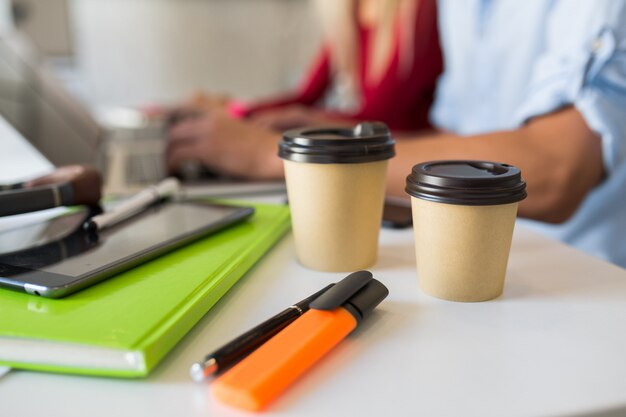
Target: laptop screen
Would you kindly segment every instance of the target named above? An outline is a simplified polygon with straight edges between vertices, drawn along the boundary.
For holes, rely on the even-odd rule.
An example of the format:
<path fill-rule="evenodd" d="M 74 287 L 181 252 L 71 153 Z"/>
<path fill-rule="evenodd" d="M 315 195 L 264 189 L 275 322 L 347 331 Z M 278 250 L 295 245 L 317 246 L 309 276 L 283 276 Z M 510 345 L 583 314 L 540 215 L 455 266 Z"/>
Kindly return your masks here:
<path fill-rule="evenodd" d="M 18 40 L 2 38 L 0 42 L 0 115 L 52 163 L 57 166 L 78 163 L 95 163 L 100 134 L 100 129 L 86 111 L 82 110 L 77 102 L 60 88 L 50 76 L 39 69 L 21 48 Z"/>
<path fill-rule="evenodd" d="M 52 164 L 43 156 L 18 132 L 0 115 L 0 184 L 8 184 L 20 182 L 40 176 L 49 173 L 53 168 Z"/>

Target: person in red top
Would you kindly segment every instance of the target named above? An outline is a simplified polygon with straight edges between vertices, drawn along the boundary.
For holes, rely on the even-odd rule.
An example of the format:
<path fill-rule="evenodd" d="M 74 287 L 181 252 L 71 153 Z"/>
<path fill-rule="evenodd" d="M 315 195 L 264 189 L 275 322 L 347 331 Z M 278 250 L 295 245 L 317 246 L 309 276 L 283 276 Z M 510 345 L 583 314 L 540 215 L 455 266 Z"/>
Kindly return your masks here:
<path fill-rule="evenodd" d="M 231 100 L 225 110 L 216 107 L 211 97 L 196 98 L 193 105 L 204 110 L 198 117 L 186 118 L 172 126 L 169 130 L 167 160 L 169 170 L 174 173 L 185 161 L 198 160 L 210 169 L 232 175 L 254 178 L 279 178 L 282 174 L 282 167 L 275 155 L 277 143 L 281 136 L 275 132 L 300 126 L 350 124 L 360 120 L 375 120 L 384 122 L 394 131 L 416 131 L 430 128 L 428 113 L 432 102 L 437 79 L 443 68 L 437 28 L 436 0 L 318 0 L 318 5 L 325 24 L 326 41 L 301 85 L 294 93 L 250 105 Z"/>
<path fill-rule="evenodd" d="M 377 32 L 376 28 L 360 22 L 356 26 L 358 56 L 353 58 L 358 62 L 356 82 L 360 95 L 357 106 L 352 111 L 340 110 L 326 113 L 341 118 L 364 120 L 383 120 L 391 129 L 413 131 L 430 127 L 428 120 L 428 113 L 433 97 L 436 81 L 443 68 L 437 30 L 435 1 L 405 1 L 403 13 L 392 16 L 396 23 L 389 28 L 395 41 L 392 48 L 388 48 L 390 56 L 379 58 L 389 61 L 381 74 L 372 75 L 374 68 L 372 64 L 376 59 L 375 45 Z M 243 109 L 242 116 L 260 119 L 270 113 L 277 114 L 293 105 L 301 105 L 298 110 L 304 112 L 304 108 L 310 106 L 319 108 L 322 100 L 333 84 L 332 46 L 324 46 L 316 58 L 310 71 L 295 94 L 251 106 Z M 404 25 L 410 26 L 410 30 L 402 30 Z M 280 129 L 293 126 L 275 126 Z M 410 53 L 404 52 L 411 48 Z"/>

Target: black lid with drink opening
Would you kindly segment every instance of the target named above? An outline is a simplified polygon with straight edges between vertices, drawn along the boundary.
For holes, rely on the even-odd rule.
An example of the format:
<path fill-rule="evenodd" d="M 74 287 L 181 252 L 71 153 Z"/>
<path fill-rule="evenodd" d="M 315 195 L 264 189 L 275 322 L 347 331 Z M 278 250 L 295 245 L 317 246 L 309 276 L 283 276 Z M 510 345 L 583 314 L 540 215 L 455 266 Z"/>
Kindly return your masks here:
<path fill-rule="evenodd" d="M 329 164 L 344 163 L 356 163 L 371 162 L 389 159 L 395 155 L 394 147 L 395 143 L 386 124 L 378 122 L 363 122 L 353 128 L 331 127 L 315 127 L 290 130 L 284 133 L 283 139 L 279 144 L 278 154 L 282 159 L 299 162 Z"/>
<path fill-rule="evenodd" d="M 526 198 L 526 186 L 519 169 L 511 165 L 495 162 L 463 160 L 447 160 L 426 162 L 415 165 L 406 180 L 406 192 L 411 196 L 425 200 L 442 203 L 464 205 L 494 205 L 514 203 Z"/>

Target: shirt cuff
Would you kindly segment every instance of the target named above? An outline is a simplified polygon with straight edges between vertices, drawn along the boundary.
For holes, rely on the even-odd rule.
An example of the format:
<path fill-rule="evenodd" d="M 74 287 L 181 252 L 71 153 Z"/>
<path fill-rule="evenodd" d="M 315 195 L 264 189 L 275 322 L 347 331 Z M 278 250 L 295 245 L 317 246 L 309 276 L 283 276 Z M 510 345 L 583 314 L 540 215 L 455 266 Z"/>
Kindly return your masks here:
<path fill-rule="evenodd" d="M 249 106 L 245 103 L 241 101 L 231 100 L 227 106 L 227 113 L 232 117 L 236 119 L 242 119 L 247 117 L 250 111 Z"/>

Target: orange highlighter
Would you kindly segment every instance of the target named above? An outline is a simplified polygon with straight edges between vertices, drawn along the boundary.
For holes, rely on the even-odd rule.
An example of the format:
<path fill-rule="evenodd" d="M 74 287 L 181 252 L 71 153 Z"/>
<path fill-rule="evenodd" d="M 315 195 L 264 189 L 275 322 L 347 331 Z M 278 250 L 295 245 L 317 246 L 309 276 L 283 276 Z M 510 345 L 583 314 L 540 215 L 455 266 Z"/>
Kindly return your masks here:
<path fill-rule="evenodd" d="M 258 411 L 264 408 L 293 382 L 356 328 L 362 319 L 378 305 L 388 294 L 388 289 L 373 277 L 370 271 L 359 271 L 351 274 L 336 284 L 311 303 L 308 311 L 215 381 L 212 386 L 212 395 L 220 401 L 234 407 L 251 411 Z"/>

